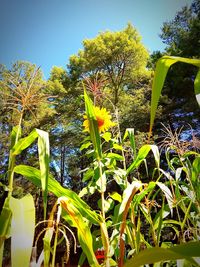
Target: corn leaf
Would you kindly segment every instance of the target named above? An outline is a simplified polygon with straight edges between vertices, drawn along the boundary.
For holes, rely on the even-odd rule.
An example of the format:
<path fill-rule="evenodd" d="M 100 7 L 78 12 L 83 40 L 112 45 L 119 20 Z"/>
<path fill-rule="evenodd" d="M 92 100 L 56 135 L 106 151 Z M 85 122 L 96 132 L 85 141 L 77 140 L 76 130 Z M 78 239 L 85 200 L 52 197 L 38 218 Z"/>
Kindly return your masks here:
<path fill-rule="evenodd" d="M 197 203 L 200 203 L 200 194 L 199 185 L 200 177 L 199 179 L 200 169 L 200 157 L 195 157 L 197 158 L 193 161 L 192 168 L 192 177 L 191 177 L 193 188 L 195 189 L 194 192 L 196 196 L 196 199 Z"/>
<path fill-rule="evenodd" d="M 191 59 L 179 57 L 167 56 L 163 56 L 163 57 L 159 59 L 156 65 L 156 68 L 152 87 L 151 106 L 150 127 L 149 133 L 151 134 L 154 121 L 158 103 L 161 93 L 165 80 L 168 71 L 171 65 L 172 65 L 177 62 L 181 62 L 191 64 L 199 68 L 200 68 L 200 60 L 198 59 Z M 194 87 L 197 100 L 200 106 L 200 71 L 199 69 L 196 78 L 194 82 Z"/>
<path fill-rule="evenodd" d="M 16 199 L 12 197 L 10 199 L 10 207 L 12 212 L 11 231 L 11 255 L 12 267 L 17 267 L 21 266 L 25 267 L 29 267 L 34 236 L 35 222 L 35 210 L 33 197 L 29 194 L 21 199 Z"/>
<path fill-rule="evenodd" d="M 167 200 L 171 213 L 172 215 L 173 211 L 173 208 L 174 202 L 172 194 L 168 187 L 163 183 L 159 182 L 156 182 L 156 183 L 160 188 L 164 194 Z"/>
<path fill-rule="evenodd" d="M 22 138 L 16 143 L 12 149 L 12 154 L 10 155 L 14 156 L 19 155 L 22 151 L 28 147 L 38 138 L 38 147 L 39 159 L 41 174 L 41 179 L 43 196 L 44 208 L 44 218 L 46 218 L 47 198 L 48 188 L 48 184 L 49 164 L 49 149 L 49 140 L 48 133 L 44 131 L 38 129 L 34 129 L 27 137 Z"/>
<path fill-rule="evenodd" d="M 3 239 L 9 238 L 10 236 L 10 226 L 12 214 L 9 204 L 10 199 L 8 196 L 5 200 L 0 216 L 0 240 Z M 1 241 L 0 244 L 1 246 Z"/>
<path fill-rule="evenodd" d="M 48 190 L 58 197 L 65 196 L 69 198 L 72 201 L 73 205 L 77 207 L 82 215 L 88 218 L 92 223 L 100 225 L 98 224 L 102 221 L 100 221 L 100 217 L 93 211 L 91 209 L 76 193 L 72 191 L 61 186 L 58 181 L 56 181 L 50 174 L 49 176 L 49 181 Z M 38 187 L 41 187 L 41 182 L 40 177 L 41 175 L 39 170 L 33 167 L 24 165 L 19 165 L 14 168 L 14 172 L 20 174 L 25 177 Z"/>
<path fill-rule="evenodd" d="M 127 174 L 128 174 L 135 169 L 139 167 L 139 166 L 144 160 L 147 156 L 151 149 L 154 154 L 155 160 L 158 166 L 159 164 L 159 160 L 160 162 L 159 155 L 159 154 L 157 146 L 153 145 L 143 145 L 140 149 L 136 158 L 133 162 L 129 167 L 127 170 Z"/>
<path fill-rule="evenodd" d="M 146 264 L 151 264 L 156 262 L 173 260 L 182 259 L 186 259 L 190 262 L 195 266 L 199 266 L 193 258 L 194 257 L 200 257 L 200 242 L 191 242 L 179 245 L 178 245 L 171 248 L 164 248 L 156 247 L 148 249 L 142 251 L 131 259 L 126 262 L 125 267 L 138 267 L 142 266 Z"/>
<path fill-rule="evenodd" d="M 132 201 L 133 195 L 134 197 L 133 193 L 135 193 L 140 187 L 141 189 L 142 183 L 139 181 L 133 181 L 132 183 L 127 185 L 126 189 L 124 190 L 121 203 L 119 211 L 119 217 L 122 214 L 127 206 L 127 203 L 130 202 L 130 198 Z"/>
<path fill-rule="evenodd" d="M 124 191 L 122 200 L 119 211 L 119 216 L 120 220 L 119 221 L 121 224 L 120 228 L 119 243 L 120 253 L 118 263 L 119 266 L 123 266 L 124 257 L 125 251 L 125 241 L 123 237 L 125 231 L 126 225 L 126 221 L 130 205 L 133 198 L 135 194 L 140 188 L 142 185 L 143 184 L 139 181 L 135 181 L 130 184 L 129 183 L 127 187 Z M 121 217 L 121 213 L 122 215 L 122 220 Z"/>
<path fill-rule="evenodd" d="M 19 139 L 17 143 L 16 143 L 12 149 L 12 154 L 15 155 L 19 155 L 21 152 L 32 144 L 38 136 L 36 129 L 34 129 L 29 135 L 23 138 Z"/>
<path fill-rule="evenodd" d="M 5 239 L 9 238 L 10 236 L 10 228 L 11 222 L 12 212 L 9 205 L 10 198 L 8 196 L 5 200 L 0 216 L 0 266 L 2 266 L 3 254 L 4 243 Z"/>
<path fill-rule="evenodd" d="M 36 131 L 38 135 L 38 147 L 39 159 L 41 175 L 41 182 L 43 194 L 44 210 L 44 220 L 46 217 L 47 202 L 48 186 L 49 166 L 50 151 L 49 144 L 49 137 L 47 132 L 40 130 L 36 129 Z"/>
<path fill-rule="evenodd" d="M 63 209 L 67 212 L 71 219 L 73 223 L 73 226 L 77 228 L 78 234 L 78 238 L 82 249 L 85 254 L 86 255 L 90 266 L 95 267 L 101 266 L 99 265 L 94 253 L 93 248 L 93 241 L 91 233 L 87 223 L 82 215 L 79 211 L 68 198 L 62 196 L 59 200 Z"/>
<path fill-rule="evenodd" d="M 11 143 L 10 148 L 11 150 L 14 146 L 16 142 L 21 136 L 21 127 L 19 126 L 15 126 L 12 128 L 11 137 Z"/>
<path fill-rule="evenodd" d="M 124 140 L 128 134 L 128 136 L 130 141 L 130 144 L 133 152 L 134 160 L 136 157 L 136 150 L 135 137 L 134 128 L 127 128 L 125 133 Z"/>

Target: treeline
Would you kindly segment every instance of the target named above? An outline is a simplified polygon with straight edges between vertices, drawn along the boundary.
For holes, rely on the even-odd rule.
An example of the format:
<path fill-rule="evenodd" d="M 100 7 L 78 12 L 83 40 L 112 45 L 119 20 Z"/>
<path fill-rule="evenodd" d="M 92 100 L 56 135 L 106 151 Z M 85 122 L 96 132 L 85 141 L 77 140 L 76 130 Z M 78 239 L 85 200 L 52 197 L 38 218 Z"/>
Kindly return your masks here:
<path fill-rule="evenodd" d="M 161 38 L 166 45 L 165 52 L 155 51 L 151 56 L 142 43 L 138 31 L 129 23 L 124 30 L 116 32 L 107 31 L 99 34 L 96 38 L 83 40 L 83 49 L 76 54 L 71 56 L 67 68 L 53 67 L 47 81 L 43 79 L 42 70 L 30 62 L 16 62 L 9 70 L 6 66 L 0 65 L 0 90 L 1 94 L 0 105 L 0 160 L 1 164 L 0 171 L 0 180 L 6 180 L 6 171 L 8 163 L 9 135 L 13 126 L 22 122 L 24 137 L 34 128 L 39 128 L 49 132 L 51 145 L 51 171 L 61 184 L 70 186 L 77 190 L 81 179 L 81 171 L 85 167 L 88 159 L 80 152 L 80 142 L 84 137 L 82 126 L 84 110 L 83 91 L 83 83 L 96 105 L 106 107 L 112 114 L 115 121 L 119 121 L 121 133 L 127 128 L 134 128 L 135 130 L 138 147 L 146 138 L 149 126 L 149 116 L 152 79 L 157 59 L 164 54 L 192 58 L 200 58 L 200 0 L 194 0 L 192 4 L 178 12 L 173 20 L 163 24 Z M 196 69 L 180 64 L 174 68 L 172 67 L 167 80 L 160 103 L 157 128 L 160 128 L 160 121 L 171 124 L 172 128 L 176 126 L 173 122 L 174 112 L 181 115 L 184 122 L 187 118 L 186 113 L 192 110 L 194 119 L 196 113 L 199 117 L 199 110 L 193 94 L 193 80 Z M 19 160 L 34 165 L 34 148 L 27 150 L 26 156 L 21 155 Z M 174 110 L 174 106 L 178 104 L 179 110 Z M 195 124 L 190 126 L 195 127 Z"/>

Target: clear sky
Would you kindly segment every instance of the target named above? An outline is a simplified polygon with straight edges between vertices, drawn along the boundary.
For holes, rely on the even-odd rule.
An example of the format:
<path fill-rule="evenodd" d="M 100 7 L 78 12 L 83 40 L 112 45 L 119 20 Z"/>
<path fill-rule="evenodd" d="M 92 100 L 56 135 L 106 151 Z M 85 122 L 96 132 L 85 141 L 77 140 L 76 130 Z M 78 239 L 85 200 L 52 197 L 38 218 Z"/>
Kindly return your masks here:
<path fill-rule="evenodd" d="M 22 60 L 29 61 L 36 64 L 41 67 L 44 73 L 44 77 L 48 78 L 52 66 L 62 66 L 65 68 L 71 54 L 76 54 L 80 48 L 81 50 L 83 38 L 93 38 L 100 32 L 107 30 L 116 31 L 125 28 L 128 22 L 131 22 L 139 32 L 142 37 L 142 42 L 148 49 L 151 52 L 155 50 L 163 50 L 165 46 L 159 37 L 161 27 L 164 22 L 173 19 L 175 14 L 182 6 L 191 4 L 192 0 L 0 0 L 0 62 L 8 66 L 17 60 Z"/>

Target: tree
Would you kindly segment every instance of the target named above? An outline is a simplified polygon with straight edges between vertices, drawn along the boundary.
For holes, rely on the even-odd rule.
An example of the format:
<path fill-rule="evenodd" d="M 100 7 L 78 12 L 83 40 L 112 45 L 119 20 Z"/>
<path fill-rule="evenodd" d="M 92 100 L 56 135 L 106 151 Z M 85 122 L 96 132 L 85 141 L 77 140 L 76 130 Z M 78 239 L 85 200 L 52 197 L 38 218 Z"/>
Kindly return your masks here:
<path fill-rule="evenodd" d="M 178 12 L 173 20 L 168 22 L 163 23 L 162 32 L 160 36 L 164 43 L 167 44 L 167 52 L 173 55 L 187 57 L 200 57 L 200 41 L 199 43 L 200 37 L 200 0 L 194 0 L 190 7 L 186 6 L 182 8 L 182 10 Z"/>
<path fill-rule="evenodd" d="M 96 38 L 83 40 L 83 50 L 79 51 L 78 55 L 74 55 L 70 57 L 70 62 L 68 66 L 70 76 L 74 80 L 79 80 L 85 77 L 95 76 L 99 72 L 104 78 L 105 84 L 104 82 L 105 87 L 109 87 L 111 91 L 111 95 L 110 95 L 115 106 L 118 104 L 120 92 L 127 89 L 127 86 L 139 77 L 145 69 L 148 57 L 148 52 L 141 42 L 141 38 L 135 28 L 130 23 L 123 31 L 113 32 L 108 31 L 100 33 Z"/>
<path fill-rule="evenodd" d="M 52 162 L 51 166 L 55 176 L 61 183 L 69 186 L 70 178 L 72 177 L 71 173 L 71 169 L 75 169 L 76 165 L 75 160 L 72 160 L 73 155 L 75 154 L 79 147 L 82 134 L 82 130 L 81 126 L 83 115 L 84 110 L 83 105 L 84 104 L 81 99 L 82 89 L 77 86 L 75 87 L 67 72 L 61 67 L 54 66 L 51 71 L 49 80 L 47 82 L 47 88 L 52 92 L 55 97 L 53 99 L 54 106 L 56 113 L 53 117 L 51 121 L 50 135 L 51 147 Z"/>

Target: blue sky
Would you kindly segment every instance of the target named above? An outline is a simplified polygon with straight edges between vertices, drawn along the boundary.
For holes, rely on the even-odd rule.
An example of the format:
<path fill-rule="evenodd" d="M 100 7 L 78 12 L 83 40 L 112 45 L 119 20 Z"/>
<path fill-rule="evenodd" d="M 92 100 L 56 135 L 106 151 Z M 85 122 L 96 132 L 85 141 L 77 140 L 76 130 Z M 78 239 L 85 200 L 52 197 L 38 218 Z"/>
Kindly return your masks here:
<path fill-rule="evenodd" d="M 8 66 L 17 60 L 22 60 L 29 61 L 36 64 L 41 67 L 44 73 L 44 77 L 48 78 L 52 66 L 62 66 L 65 68 L 71 54 L 76 54 L 82 46 L 82 41 L 87 38 L 93 38 L 100 32 L 107 30 L 116 31 L 125 28 L 128 22 L 131 22 L 139 32 L 142 37 L 142 42 L 148 49 L 151 52 L 155 50 L 163 50 L 165 46 L 159 37 L 160 29 L 164 22 L 173 19 L 175 14 L 182 6 L 191 4 L 192 0 L 0 0 L 0 62 Z"/>

